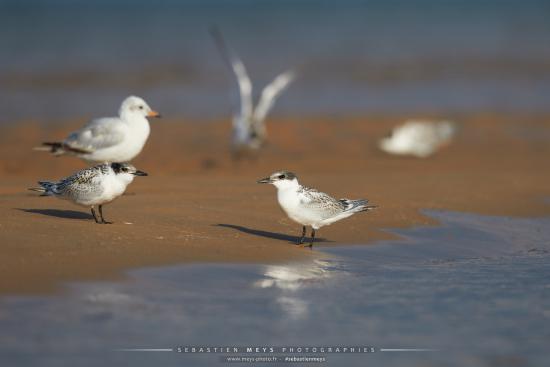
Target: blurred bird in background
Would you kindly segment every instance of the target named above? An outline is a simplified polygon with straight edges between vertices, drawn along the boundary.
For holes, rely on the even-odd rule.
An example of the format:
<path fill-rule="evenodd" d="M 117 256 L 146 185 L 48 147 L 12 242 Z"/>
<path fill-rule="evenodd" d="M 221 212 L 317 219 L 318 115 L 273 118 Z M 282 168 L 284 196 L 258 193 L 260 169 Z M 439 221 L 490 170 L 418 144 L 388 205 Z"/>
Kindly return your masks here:
<path fill-rule="evenodd" d="M 408 120 L 403 124 L 392 129 L 389 135 L 383 138 L 379 142 L 379 148 L 387 153 L 395 155 L 407 155 L 421 158 L 425 158 L 433 154 L 446 145 L 450 143 L 458 131 L 458 127 L 456 123 L 449 121 L 438 121 Z"/>
<path fill-rule="evenodd" d="M 254 107 L 252 91 L 252 84 L 242 60 L 233 51 L 228 48 L 220 31 L 217 27 L 213 27 L 210 31 L 222 57 L 229 66 L 235 75 L 239 87 L 240 105 L 239 109 L 235 112 L 233 118 L 232 145 L 233 157 L 238 159 L 244 154 L 257 151 L 265 144 L 267 137 L 267 132 L 265 122 L 266 117 L 274 105 L 275 101 L 292 82 L 295 78 L 295 72 L 291 70 L 286 71 L 277 76 L 274 80 L 263 89 L 257 105 Z"/>

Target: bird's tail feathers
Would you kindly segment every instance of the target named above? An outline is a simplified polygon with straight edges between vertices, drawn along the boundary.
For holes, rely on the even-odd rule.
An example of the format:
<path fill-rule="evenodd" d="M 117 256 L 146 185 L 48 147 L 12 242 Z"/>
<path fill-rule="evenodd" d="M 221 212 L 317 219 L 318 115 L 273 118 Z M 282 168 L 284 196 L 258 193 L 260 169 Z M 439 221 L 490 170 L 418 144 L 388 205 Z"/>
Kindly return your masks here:
<path fill-rule="evenodd" d="M 32 148 L 38 151 L 46 151 L 51 153 L 52 155 L 57 156 L 69 153 L 70 154 L 88 154 L 92 152 L 92 151 L 84 149 L 73 147 L 61 142 L 45 142 L 40 146 Z"/>
<path fill-rule="evenodd" d="M 34 146 L 33 150 L 40 151 L 45 151 L 49 152 L 54 155 L 60 155 L 65 153 L 64 144 L 60 142 L 43 142 L 41 146 L 35 147 Z"/>
<path fill-rule="evenodd" d="M 368 200 L 366 199 L 351 200 L 349 199 L 340 199 L 340 201 L 345 207 L 344 211 L 360 212 L 365 211 L 369 211 L 374 209 L 378 207 L 376 205 L 368 204 Z"/>
<path fill-rule="evenodd" d="M 29 190 L 39 192 L 41 193 L 41 196 L 48 196 L 55 195 L 56 193 L 55 189 L 56 187 L 56 183 L 54 183 L 46 181 L 39 181 L 38 183 L 41 187 L 29 188 Z"/>

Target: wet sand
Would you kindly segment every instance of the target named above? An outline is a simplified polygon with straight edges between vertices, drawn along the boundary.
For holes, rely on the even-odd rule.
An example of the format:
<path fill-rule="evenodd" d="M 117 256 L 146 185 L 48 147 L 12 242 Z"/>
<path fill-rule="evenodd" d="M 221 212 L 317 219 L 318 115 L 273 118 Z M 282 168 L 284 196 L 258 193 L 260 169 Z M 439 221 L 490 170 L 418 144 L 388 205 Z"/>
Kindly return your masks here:
<path fill-rule="evenodd" d="M 212 366 L 229 355 L 215 346 L 231 343 L 240 350 L 230 356 L 255 355 L 244 351 L 248 345 L 274 346 L 271 356 L 312 354 L 326 358 L 325 366 L 445 366 L 449 367 L 526 366 L 547 366 L 548 335 L 547 320 L 550 301 L 547 275 L 550 271 L 550 218 L 515 218 L 433 210 L 422 212 L 441 225 L 391 230 L 404 238 L 378 242 L 372 246 L 353 245 L 324 248 L 324 258 L 273 265 L 243 264 L 205 264 L 165 266 L 128 271 L 125 282 L 71 282 L 61 297 L 18 296 L 0 297 L 0 365 L 5 366 L 44 366 L 74 365 L 95 367 L 99 365 L 164 366 Z M 318 346 L 354 346 L 367 344 L 375 349 L 375 353 L 330 353 Z M 428 348 L 433 351 L 386 354 L 383 349 L 397 346 Z M 210 353 L 178 353 L 174 346 L 211 346 Z M 143 353 L 122 351 L 117 348 L 142 348 L 147 347 L 163 348 L 165 352 Z M 296 346 L 293 352 L 280 350 L 281 340 L 288 346 Z M 307 346 L 311 351 L 297 351 L 298 346 Z"/>
<path fill-rule="evenodd" d="M 115 278 L 128 268 L 188 262 L 235 262 L 278 263 L 320 256 L 317 252 L 298 248 L 292 244 L 301 228 L 287 219 L 276 204 L 274 187 L 255 184 L 257 179 L 283 168 L 296 172 L 302 183 L 338 197 L 367 198 L 380 206 L 379 210 L 358 215 L 320 230 L 318 246 L 334 246 L 340 244 L 365 244 L 392 237 L 384 229 L 437 223 L 419 213 L 421 209 L 443 209 L 493 215 L 548 216 L 550 207 L 544 200 L 550 196 L 550 171 L 547 166 L 550 155 L 550 118 L 546 116 L 469 115 L 450 117 L 463 125 L 461 133 L 454 143 L 435 156 L 424 160 L 388 156 L 376 150 L 375 143 L 391 126 L 404 120 L 403 116 L 387 116 L 280 119 L 269 121 L 270 143 L 257 159 L 235 163 L 229 157 L 229 121 L 162 120 L 152 122 L 152 135 L 144 151 L 133 164 L 151 176 L 136 179 L 126 195 L 105 208 L 105 216 L 113 225 L 96 225 L 87 210 L 53 198 L 44 198 L 25 190 L 39 179 L 58 179 L 86 166 L 85 162 L 69 157 L 54 158 L 45 153 L 30 150 L 40 142 L 59 139 L 86 120 L 76 119 L 47 127 L 33 121 L 24 121 L 0 130 L 0 214 L 0 293 L 50 292 L 56 290 L 62 281 Z"/>

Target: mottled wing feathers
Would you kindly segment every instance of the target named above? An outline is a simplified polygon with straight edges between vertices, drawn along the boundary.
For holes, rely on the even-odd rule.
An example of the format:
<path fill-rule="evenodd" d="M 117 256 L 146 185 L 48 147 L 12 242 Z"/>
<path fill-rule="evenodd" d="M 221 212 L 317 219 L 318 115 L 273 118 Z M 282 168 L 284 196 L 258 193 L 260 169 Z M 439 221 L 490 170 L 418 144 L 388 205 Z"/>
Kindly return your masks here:
<path fill-rule="evenodd" d="M 99 182 L 101 174 L 107 173 L 108 165 L 101 165 L 84 169 L 60 181 L 57 185 L 57 190 L 60 194 L 72 197 L 81 196 L 90 193 L 100 193 L 103 189 Z"/>
<path fill-rule="evenodd" d="M 347 199 L 340 199 L 338 200 L 325 193 L 309 188 L 303 186 L 299 188 L 298 193 L 300 196 L 300 205 L 305 209 L 316 212 L 322 219 L 329 219 L 344 213 L 353 213 L 375 209 L 377 206 L 368 204 L 368 200 L 364 199 L 353 200 Z"/>
<path fill-rule="evenodd" d="M 345 210 L 344 204 L 340 201 L 333 198 L 327 194 L 310 188 L 305 187 L 301 187 L 298 192 L 301 196 L 300 202 L 303 207 L 311 210 L 316 211 L 324 218 L 329 218 L 342 212 Z"/>

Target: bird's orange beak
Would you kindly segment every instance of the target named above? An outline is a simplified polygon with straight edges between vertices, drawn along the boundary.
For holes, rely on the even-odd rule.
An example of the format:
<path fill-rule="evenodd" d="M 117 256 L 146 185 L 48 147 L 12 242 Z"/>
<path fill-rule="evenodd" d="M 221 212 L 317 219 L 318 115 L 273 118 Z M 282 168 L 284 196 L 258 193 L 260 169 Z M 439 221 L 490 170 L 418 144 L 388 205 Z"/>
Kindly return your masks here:
<path fill-rule="evenodd" d="M 161 114 L 160 113 L 153 110 L 151 110 L 147 115 L 147 117 L 157 118 L 161 118 Z"/>

